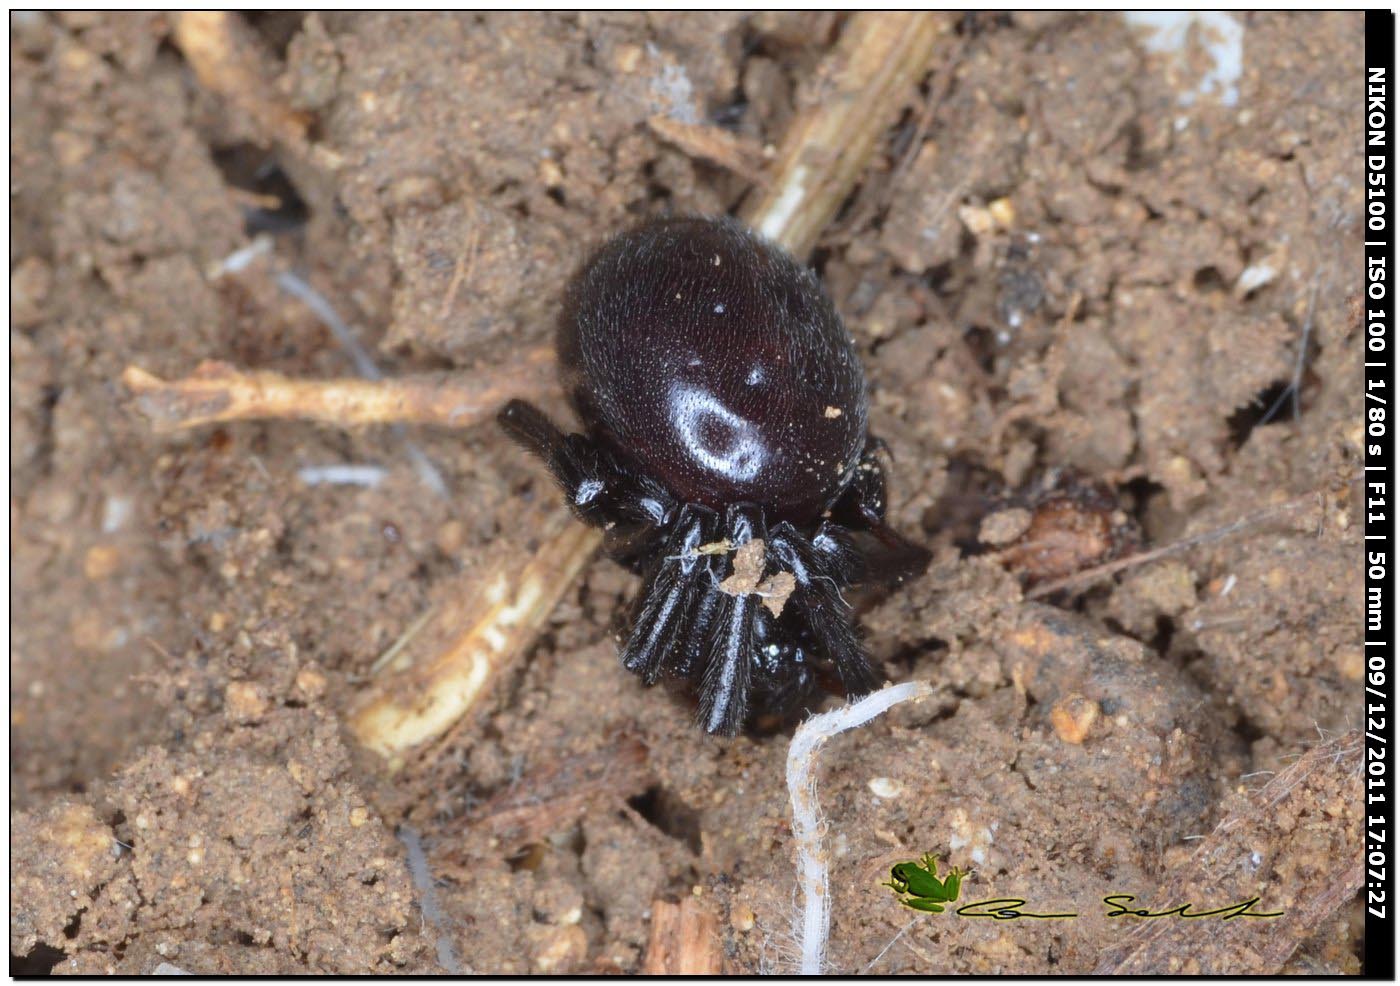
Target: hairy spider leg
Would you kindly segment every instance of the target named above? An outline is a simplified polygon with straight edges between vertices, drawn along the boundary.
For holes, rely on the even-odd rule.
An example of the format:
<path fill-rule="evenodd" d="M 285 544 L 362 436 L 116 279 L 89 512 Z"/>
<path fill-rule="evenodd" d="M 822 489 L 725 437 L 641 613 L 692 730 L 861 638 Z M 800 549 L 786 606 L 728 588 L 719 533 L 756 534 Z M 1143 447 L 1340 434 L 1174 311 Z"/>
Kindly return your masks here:
<path fill-rule="evenodd" d="M 921 574 L 933 557 L 926 548 L 906 538 L 885 523 L 886 506 L 886 480 L 880 453 L 890 454 L 884 440 L 869 436 L 862 457 L 849 483 L 830 511 L 831 518 L 839 525 L 854 531 L 868 531 L 877 543 L 873 550 L 863 551 L 864 559 L 863 571 L 852 580 L 888 582 L 898 581 Z"/>
<path fill-rule="evenodd" d="M 542 411 L 527 402 L 516 399 L 507 403 L 498 416 L 499 423 L 518 444 L 542 459 L 563 490 L 574 514 L 591 526 L 606 527 L 611 524 L 664 526 L 675 508 L 674 501 L 659 484 L 635 475 L 588 437 L 578 434 L 564 434 Z"/>
<path fill-rule="evenodd" d="M 678 677 L 695 680 L 705 668 L 709 653 L 710 632 L 725 594 L 716 588 L 725 575 L 721 570 L 725 555 L 705 555 L 702 565 L 708 576 L 703 576 L 705 589 L 693 597 L 692 618 L 686 633 L 678 642 L 671 659 L 671 668 Z"/>
<path fill-rule="evenodd" d="M 671 527 L 662 557 L 654 567 L 639 595 L 629 637 L 621 655 L 623 666 L 641 675 L 646 686 L 654 684 L 668 663 L 673 664 L 693 622 L 696 597 L 714 592 L 710 576 L 710 556 L 701 554 L 698 548 L 717 539 L 719 523 L 718 516 L 704 506 L 685 504 Z"/>
<path fill-rule="evenodd" d="M 785 522 L 775 528 L 768 543 L 768 551 L 781 567 L 791 572 L 797 584 L 795 599 L 817 649 L 835 668 L 849 697 L 868 694 L 880 681 L 857 636 L 850 607 L 841 595 L 841 589 L 850 583 L 858 562 L 854 551 L 840 530 L 825 523 L 811 541 L 798 533 L 792 525 Z"/>
<path fill-rule="evenodd" d="M 710 632 L 707 662 L 701 685 L 698 719 L 707 733 L 734 736 L 744 721 L 748 710 L 755 630 L 756 609 L 760 604 L 760 597 L 754 592 L 725 593 L 717 588 L 713 592 L 721 596 Z M 726 509 L 724 532 L 732 548 L 737 549 L 751 540 L 766 538 L 766 527 L 761 509 L 754 504 L 735 504 Z"/>

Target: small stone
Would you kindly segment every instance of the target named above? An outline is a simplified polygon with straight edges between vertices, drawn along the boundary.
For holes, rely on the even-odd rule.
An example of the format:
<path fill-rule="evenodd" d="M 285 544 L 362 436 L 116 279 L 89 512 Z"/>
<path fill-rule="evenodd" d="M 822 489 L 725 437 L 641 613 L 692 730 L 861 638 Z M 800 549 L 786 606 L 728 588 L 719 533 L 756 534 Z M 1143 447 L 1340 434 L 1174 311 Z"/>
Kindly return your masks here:
<path fill-rule="evenodd" d="M 574 968 L 585 958 L 587 951 L 587 935 L 579 924 L 551 926 L 537 926 L 531 937 L 538 943 L 535 952 L 535 968 L 542 973 L 566 972 Z"/>
<path fill-rule="evenodd" d="M 1361 681 L 1364 675 L 1365 667 L 1364 655 L 1360 649 L 1353 647 L 1345 647 L 1340 649 L 1333 654 L 1333 661 L 1343 678 L 1355 682 Z"/>
<path fill-rule="evenodd" d="M 613 61 L 615 67 L 621 74 L 631 74 L 638 68 L 643 56 L 642 48 L 629 44 L 623 44 L 616 49 Z"/>
<path fill-rule="evenodd" d="M 318 699 L 324 695 L 327 685 L 327 680 L 324 674 L 314 667 L 307 667 L 298 671 L 294 683 L 296 691 L 301 698 L 309 700 Z"/>
<path fill-rule="evenodd" d="M 1014 225 L 1016 216 L 1014 205 L 1009 198 L 1003 197 L 990 202 L 988 206 L 988 211 L 995 222 L 1002 230 L 1008 230 Z"/>
<path fill-rule="evenodd" d="M 556 188 L 562 186 L 565 180 L 564 174 L 558 163 L 551 158 L 542 158 L 538 166 L 538 176 L 541 184 L 548 188 Z"/>
<path fill-rule="evenodd" d="M 240 722 L 252 722 L 261 719 L 268 709 L 268 702 L 257 686 L 249 682 L 236 681 L 230 683 L 225 690 L 225 712 L 230 718 Z"/>
<path fill-rule="evenodd" d="M 1206 484 L 1199 470 L 1185 456 L 1175 456 L 1165 462 L 1160 470 L 1162 484 L 1167 487 L 1173 504 L 1186 503 L 1205 492 Z"/>
<path fill-rule="evenodd" d="M 867 784 L 870 791 L 878 797 L 884 799 L 896 799 L 903 793 L 903 785 L 891 778 L 881 776 L 870 779 Z"/>
<path fill-rule="evenodd" d="M 448 556 L 456 556 L 465 543 L 466 531 L 464 524 L 458 520 L 449 520 L 440 526 L 436 533 L 434 542 L 439 551 Z"/>
<path fill-rule="evenodd" d="M 973 205 L 961 206 L 957 211 L 958 216 L 965 228 L 972 234 L 979 237 L 992 232 L 996 225 L 994 217 L 988 209 Z"/>
<path fill-rule="evenodd" d="M 1057 734 L 1063 741 L 1077 745 L 1082 744 L 1100 714 L 1100 707 L 1097 703 L 1077 693 L 1063 697 L 1052 709 L 1050 715 L 1051 723 Z"/>
<path fill-rule="evenodd" d="M 314 778 L 300 762 L 295 760 L 289 760 L 287 764 L 287 769 L 293 780 L 304 790 L 308 792 L 314 787 Z"/>
<path fill-rule="evenodd" d="M 1024 508 L 1011 508 L 994 513 L 984 518 L 981 523 L 978 536 L 980 542 L 994 547 L 1012 543 L 1029 529 L 1032 521 L 1032 513 Z"/>
<path fill-rule="evenodd" d="M 84 556 L 84 573 L 89 580 L 98 581 L 105 579 L 117 571 L 120 565 L 120 555 L 115 547 L 108 545 L 96 545 L 89 549 Z"/>
<path fill-rule="evenodd" d="M 369 814 L 366 807 L 362 806 L 356 806 L 351 808 L 349 815 L 349 823 L 352 828 L 357 828 L 361 827 L 367 823 L 369 819 Z"/>
<path fill-rule="evenodd" d="M 439 207 L 444 202 L 444 194 L 441 183 L 436 177 L 429 175 L 412 175 L 400 179 L 391 185 L 388 192 L 389 201 L 397 208 L 418 208 L 429 209 Z"/>

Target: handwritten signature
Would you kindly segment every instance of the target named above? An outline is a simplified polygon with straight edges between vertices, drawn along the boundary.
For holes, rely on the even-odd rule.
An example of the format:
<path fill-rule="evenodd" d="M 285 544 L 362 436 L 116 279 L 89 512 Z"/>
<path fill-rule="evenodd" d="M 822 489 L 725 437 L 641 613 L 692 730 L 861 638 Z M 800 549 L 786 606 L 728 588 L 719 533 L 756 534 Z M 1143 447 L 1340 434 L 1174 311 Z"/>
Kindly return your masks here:
<path fill-rule="evenodd" d="M 1173 908 L 1160 911 L 1129 907 L 1138 898 L 1130 894 L 1115 894 L 1101 898 L 1108 909 L 1105 916 L 1110 918 L 1127 917 L 1150 919 L 1173 917 L 1189 919 L 1218 918 L 1224 922 L 1238 917 L 1257 918 L 1277 918 L 1284 912 L 1268 912 L 1252 910 L 1261 901 L 1257 896 L 1211 910 L 1195 911 L 1191 903 L 1185 903 Z M 1018 898 L 997 898 L 966 904 L 955 911 L 961 917 L 990 919 L 998 921 L 1011 921 L 1023 919 L 1051 920 L 1077 918 L 1078 913 L 1040 913 L 1023 910 L 1028 901 Z"/>
<path fill-rule="evenodd" d="M 1105 896 L 1102 901 L 1112 909 L 1105 916 L 1110 917 L 1131 916 L 1145 918 L 1158 918 L 1174 916 L 1191 919 L 1218 917 L 1222 920 L 1231 920 L 1238 917 L 1263 918 L 1273 918 L 1282 916 L 1283 911 L 1273 912 L 1255 911 L 1251 909 L 1261 900 L 1256 896 L 1233 904 L 1207 911 L 1190 911 L 1192 904 L 1183 904 L 1178 907 L 1158 912 L 1154 912 L 1144 909 L 1131 909 L 1125 905 L 1136 900 L 1135 895 L 1125 894 Z"/>

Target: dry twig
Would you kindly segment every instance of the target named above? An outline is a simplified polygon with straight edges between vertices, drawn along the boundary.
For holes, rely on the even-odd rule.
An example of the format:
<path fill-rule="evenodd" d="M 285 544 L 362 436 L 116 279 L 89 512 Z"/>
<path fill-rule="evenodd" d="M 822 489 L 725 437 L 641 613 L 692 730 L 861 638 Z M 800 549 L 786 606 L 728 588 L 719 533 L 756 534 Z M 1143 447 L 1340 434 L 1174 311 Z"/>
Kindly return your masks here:
<path fill-rule="evenodd" d="M 801 113 L 788 132 L 774 168 L 774 178 L 747 217 L 756 229 L 800 256 L 804 256 L 814 245 L 868 165 L 881 135 L 893 124 L 915 93 L 914 87 L 926 72 L 938 37 L 948 29 L 948 19 L 928 12 L 864 13 L 853 15 L 833 52 L 818 71 L 823 84 L 819 101 Z"/>
<path fill-rule="evenodd" d="M 660 899 L 653 902 L 651 932 L 642 971 L 642 975 L 684 975 L 717 976 L 722 972 L 722 957 L 716 917 L 702 901 L 689 896 L 676 905 Z"/>
<path fill-rule="evenodd" d="M 386 757 L 392 769 L 401 765 L 404 752 L 438 736 L 470 710 L 502 668 L 513 662 L 534 640 L 541 625 L 593 555 L 600 538 L 595 530 L 575 523 L 564 510 L 552 514 L 539 549 L 518 568 L 507 564 L 484 578 L 475 573 L 455 596 L 453 604 L 438 607 L 421 639 L 448 639 L 448 645 L 429 659 L 410 666 L 404 673 L 378 679 L 368 687 L 349 725 L 362 744 Z"/>
<path fill-rule="evenodd" d="M 638 739 L 624 736 L 616 742 L 592 753 L 567 757 L 544 765 L 475 810 L 468 819 L 470 825 L 479 826 L 514 845 L 537 841 L 574 823 L 591 803 L 605 801 L 615 806 L 644 790 L 651 778 L 647 765 L 647 749 Z"/>
<path fill-rule="evenodd" d="M 265 139 L 299 147 L 305 145 L 308 118 L 285 104 L 271 82 L 276 74 L 271 57 L 239 14 L 220 11 L 185 11 L 172 15 L 174 41 L 194 71 L 200 84 L 246 115 Z"/>
<path fill-rule="evenodd" d="M 213 423 L 254 419 L 292 419 L 318 421 L 346 427 L 359 425 L 411 423 L 460 428 L 490 418 L 509 397 L 548 394 L 555 386 L 553 356 L 547 348 L 529 350 L 518 362 L 507 366 L 495 365 L 464 372 L 412 376 L 379 380 L 355 379 L 306 380 L 266 371 L 241 371 L 223 362 L 205 361 L 188 377 L 172 381 L 163 380 L 135 365 L 124 370 L 122 381 L 136 397 L 136 405 L 157 432 L 169 432 Z"/>
<path fill-rule="evenodd" d="M 655 115 L 648 120 L 649 127 L 660 137 L 693 158 L 700 158 L 722 166 L 756 185 L 767 185 L 763 150 L 752 142 L 713 125 L 685 123 L 665 115 Z"/>

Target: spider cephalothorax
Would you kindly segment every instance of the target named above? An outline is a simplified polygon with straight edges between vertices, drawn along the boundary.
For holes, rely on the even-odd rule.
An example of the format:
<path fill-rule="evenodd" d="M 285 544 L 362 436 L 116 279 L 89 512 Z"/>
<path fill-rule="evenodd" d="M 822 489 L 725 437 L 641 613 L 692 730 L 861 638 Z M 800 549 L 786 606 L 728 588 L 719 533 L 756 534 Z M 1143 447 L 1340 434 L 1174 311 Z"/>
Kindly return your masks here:
<path fill-rule="evenodd" d="M 562 434 L 537 408 L 514 400 L 501 413 L 502 424 L 516 440 L 545 461 L 581 520 L 606 529 L 609 554 L 645 576 L 621 659 L 649 685 L 667 673 L 699 684 L 700 723 L 710 733 L 733 735 L 756 708 L 786 713 L 812 694 L 821 661 L 834 668 L 848 696 L 865 694 L 879 681 L 856 635 L 842 589 L 858 582 L 890 579 L 922 568 L 928 555 L 884 525 L 884 479 L 876 441 L 868 436 L 864 376 L 850 337 L 816 277 L 780 249 L 729 219 L 669 218 L 654 220 L 605 244 L 585 266 L 570 290 L 560 330 L 559 351 L 566 389 L 586 428 L 585 434 Z"/>

